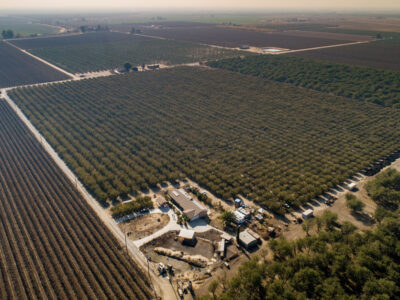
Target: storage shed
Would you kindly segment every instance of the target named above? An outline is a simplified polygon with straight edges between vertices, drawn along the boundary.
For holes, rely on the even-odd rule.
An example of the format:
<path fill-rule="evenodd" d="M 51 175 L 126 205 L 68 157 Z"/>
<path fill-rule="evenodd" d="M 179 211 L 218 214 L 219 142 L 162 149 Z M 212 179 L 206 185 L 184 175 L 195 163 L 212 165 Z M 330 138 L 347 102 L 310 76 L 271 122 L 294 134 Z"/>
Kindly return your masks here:
<path fill-rule="evenodd" d="M 252 235 L 246 230 L 239 233 L 239 241 L 237 241 L 247 249 L 249 249 L 257 245 L 257 239 L 252 236 Z"/>
<path fill-rule="evenodd" d="M 238 207 L 241 205 L 242 201 L 241 199 L 237 198 L 233 201 L 235 202 L 235 206 Z"/>
<path fill-rule="evenodd" d="M 246 216 L 244 215 L 240 212 L 236 210 L 235 212 L 234 210 L 234 219 L 235 223 L 240 225 L 241 224 L 245 222 Z"/>
<path fill-rule="evenodd" d="M 263 215 L 266 213 L 266 210 L 262 208 L 260 208 L 256 211 L 260 214 Z"/>
<path fill-rule="evenodd" d="M 348 190 L 352 191 L 356 189 L 356 185 L 353 181 L 352 183 L 350 183 L 347 185 L 348 189 Z"/>
<path fill-rule="evenodd" d="M 313 217 L 313 211 L 312 209 L 308 209 L 306 210 L 302 213 L 302 217 L 305 219 L 308 218 Z"/>
<path fill-rule="evenodd" d="M 261 239 L 260 235 L 253 231 L 254 230 L 248 229 L 247 228 L 247 232 L 254 237 L 257 241 L 261 241 Z"/>
<path fill-rule="evenodd" d="M 178 237 L 179 240 L 184 244 L 192 245 L 195 244 L 196 241 L 195 232 L 194 230 L 190 230 L 182 229 L 179 234 Z"/>
<path fill-rule="evenodd" d="M 227 233 L 225 231 L 221 236 L 222 240 L 223 239 L 228 243 L 230 243 L 231 242 L 233 237 Z"/>
<path fill-rule="evenodd" d="M 219 241 L 217 247 L 217 253 L 221 256 L 219 257 L 224 257 L 225 255 L 225 239 L 221 239 L 220 243 Z"/>

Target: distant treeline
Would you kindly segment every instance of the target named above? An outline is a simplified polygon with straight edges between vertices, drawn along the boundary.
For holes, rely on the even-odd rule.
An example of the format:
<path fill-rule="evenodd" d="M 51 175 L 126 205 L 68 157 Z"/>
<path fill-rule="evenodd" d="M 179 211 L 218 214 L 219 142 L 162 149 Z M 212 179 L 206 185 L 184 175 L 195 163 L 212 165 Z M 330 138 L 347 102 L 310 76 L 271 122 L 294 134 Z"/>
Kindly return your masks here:
<path fill-rule="evenodd" d="M 350 66 L 342 64 L 338 64 L 287 56 L 259 55 L 261 56 L 251 56 L 244 58 L 225 59 L 208 63 L 209 66 L 238 72 L 245 74 L 261 77 L 280 82 L 284 82 L 311 89 L 346 97 L 375 103 L 383 106 L 400 108 L 400 72 L 381 70 L 363 67 Z"/>
<path fill-rule="evenodd" d="M 2 30 L 2 38 L 5 39 L 10 39 L 15 37 L 19 38 L 21 36 L 20 33 L 15 34 L 13 31 L 14 30 L 9 29 L 7 30 Z"/>

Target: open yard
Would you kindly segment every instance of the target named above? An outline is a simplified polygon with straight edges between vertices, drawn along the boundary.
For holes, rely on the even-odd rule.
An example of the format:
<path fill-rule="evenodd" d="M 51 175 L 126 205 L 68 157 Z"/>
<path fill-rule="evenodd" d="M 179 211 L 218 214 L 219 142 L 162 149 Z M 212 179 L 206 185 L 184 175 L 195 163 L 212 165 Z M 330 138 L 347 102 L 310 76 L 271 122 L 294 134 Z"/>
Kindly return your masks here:
<path fill-rule="evenodd" d="M 178 237 L 179 231 L 170 231 L 144 245 L 140 248 L 146 257 L 150 257 L 153 262 L 162 262 L 167 265 L 168 264 L 172 265 L 176 273 L 183 273 L 195 270 L 202 273 L 214 263 L 219 266 L 217 262 L 218 258 L 215 254 L 216 247 L 216 243 L 221 240 L 220 234 L 218 234 L 214 229 L 206 232 L 196 234 L 196 241 L 194 245 L 186 245 L 181 242 Z M 182 252 L 186 255 L 195 257 L 199 255 L 205 258 L 209 264 L 203 266 L 199 266 L 189 263 L 183 259 L 174 258 L 167 255 L 159 254 L 154 250 L 159 247 L 175 251 Z M 227 245 L 226 256 L 231 256 L 234 254 L 238 254 L 236 246 L 231 245 Z"/>
<path fill-rule="evenodd" d="M 61 80 L 64 80 L 70 78 L 68 76 L 41 62 L 4 42 L 0 41 L 0 88 L 29 84 Z"/>
<path fill-rule="evenodd" d="M 167 225 L 170 219 L 167 214 L 155 213 L 146 214 L 124 223 L 120 223 L 119 226 L 123 233 L 129 232 L 129 238 L 133 240 L 137 240 L 150 235 L 156 232 L 161 229 Z"/>
<path fill-rule="evenodd" d="M 346 37 L 341 40 L 340 35 L 333 35 L 329 37 L 330 34 L 323 35 L 300 34 L 295 31 L 283 33 L 279 32 L 274 32 L 268 33 L 249 30 L 244 30 L 212 26 L 174 27 L 163 26 L 154 28 L 142 28 L 143 32 L 149 35 L 162 37 L 185 41 L 214 45 L 229 47 L 238 47 L 244 44 L 250 45 L 256 47 L 275 47 L 291 49 L 299 49 L 346 43 L 346 42 L 358 40 L 360 37 Z"/>
<path fill-rule="evenodd" d="M 128 62 L 134 66 L 155 63 L 168 65 L 173 64 L 179 64 L 237 56 L 241 53 L 237 51 L 210 47 L 186 42 L 152 38 L 115 32 L 100 32 L 75 35 L 63 37 L 44 38 L 17 40 L 13 41 L 14 44 L 64 69 L 73 73 L 80 73 L 110 69 L 119 68 Z"/>
<path fill-rule="evenodd" d="M 81 179 L 89 190 L 104 204 L 120 195 L 132 194 L 163 182 L 189 177 L 225 200 L 240 194 L 272 210 L 282 212 L 284 202 L 297 205 L 308 201 L 384 156 L 398 149 L 400 111 L 266 80 L 233 72 L 185 67 L 78 81 L 46 86 L 15 89 L 9 93 L 31 121 Z"/>

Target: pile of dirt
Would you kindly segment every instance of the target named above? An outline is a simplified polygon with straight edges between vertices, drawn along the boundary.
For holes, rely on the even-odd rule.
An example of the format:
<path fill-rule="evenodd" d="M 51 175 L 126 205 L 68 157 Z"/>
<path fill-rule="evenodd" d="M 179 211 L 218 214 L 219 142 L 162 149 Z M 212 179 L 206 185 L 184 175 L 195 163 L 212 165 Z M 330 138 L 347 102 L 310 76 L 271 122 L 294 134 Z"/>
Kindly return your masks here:
<path fill-rule="evenodd" d="M 153 249 L 156 253 L 181 260 L 193 265 L 200 267 L 206 267 L 209 261 L 207 258 L 201 255 L 190 255 L 186 254 L 182 251 L 176 251 L 169 249 L 168 249 L 161 247 L 157 247 Z"/>

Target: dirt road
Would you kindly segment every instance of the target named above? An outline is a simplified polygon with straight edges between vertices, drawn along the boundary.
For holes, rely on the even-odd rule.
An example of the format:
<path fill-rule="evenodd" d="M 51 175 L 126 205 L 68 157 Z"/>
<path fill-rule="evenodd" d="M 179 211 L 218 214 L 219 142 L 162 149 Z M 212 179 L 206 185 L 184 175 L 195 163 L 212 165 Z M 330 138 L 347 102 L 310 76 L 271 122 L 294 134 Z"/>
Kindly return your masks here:
<path fill-rule="evenodd" d="M 125 243 L 125 236 L 111 217 L 100 205 L 87 191 L 83 185 L 46 140 L 32 124 L 7 94 L 7 91 L 3 89 L 1 94 L 4 100 L 9 104 L 32 133 L 37 140 L 41 143 L 43 147 L 49 154 L 58 166 L 75 186 L 82 196 L 97 214 L 101 220 L 109 229 L 123 246 Z M 149 266 L 146 258 L 133 243 L 128 240 L 127 243 L 127 249 L 136 262 L 145 270 L 149 270 L 148 274 L 149 274 L 157 294 L 159 296 L 166 300 L 175 300 L 176 298 L 175 292 L 167 279 L 157 276 L 155 271 L 155 267 L 151 263 L 151 268 L 148 268 Z"/>
<path fill-rule="evenodd" d="M 360 41 L 338 44 L 323 46 L 308 48 L 292 50 L 288 49 L 285 49 L 273 46 L 257 47 L 250 46 L 250 49 L 242 49 L 216 45 L 202 43 L 198 43 L 198 44 L 215 48 L 219 48 L 223 49 L 240 51 L 247 52 L 262 54 L 269 54 L 276 55 L 292 53 L 308 51 L 324 49 L 330 48 L 341 47 L 360 44 L 369 43 L 377 40 L 366 40 L 364 41 Z M 269 48 L 282 49 L 282 51 L 276 52 L 270 52 L 266 53 L 262 48 Z M 168 38 L 157 36 L 138 34 L 138 35 L 147 37 L 151 38 L 167 40 Z M 129 34 L 131 33 L 126 33 Z M 174 39 L 169 39 L 172 40 Z"/>
<path fill-rule="evenodd" d="M 369 43 L 375 41 L 373 40 L 369 40 L 367 41 L 350 42 L 348 43 L 339 44 L 324 46 L 309 48 L 294 50 L 283 51 L 279 52 L 271 53 L 269 54 L 277 55 L 284 54 L 301 52 L 317 50 L 331 48 L 348 46 L 353 45 Z"/>
<path fill-rule="evenodd" d="M 28 55 L 53 68 L 63 73 L 72 78 L 74 78 L 77 76 L 73 74 L 68 72 L 63 69 L 56 66 L 41 58 L 36 56 L 25 50 L 11 43 L 6 40 L 4 40 L 4 42 L 11 46 Z"/>

